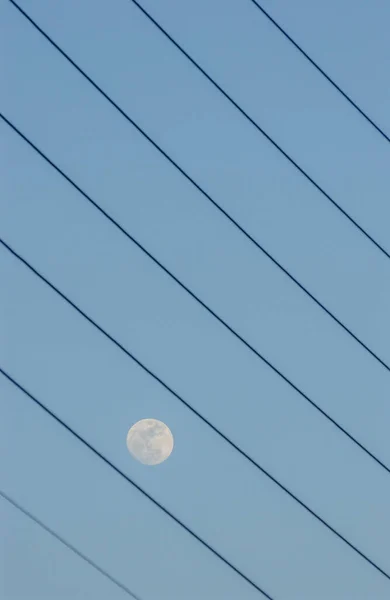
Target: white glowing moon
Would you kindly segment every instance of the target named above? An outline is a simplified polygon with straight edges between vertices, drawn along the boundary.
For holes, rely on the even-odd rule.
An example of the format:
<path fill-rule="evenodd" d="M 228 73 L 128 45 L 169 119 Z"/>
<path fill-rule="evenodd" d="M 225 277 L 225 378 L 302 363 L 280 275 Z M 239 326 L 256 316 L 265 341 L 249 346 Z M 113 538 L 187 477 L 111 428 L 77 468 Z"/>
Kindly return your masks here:
<path fill-rule="evenodd" d="M 154 419 L 143 419 L 134 424 L 128 431 L 126 443 L 129 451 L 133 457 L 142 463 L 148 465 L 156 465 L 166 460 L 170 455 L 173 449 L 174 443 L 173 435 L 168 427 L 161 421 Z"/>

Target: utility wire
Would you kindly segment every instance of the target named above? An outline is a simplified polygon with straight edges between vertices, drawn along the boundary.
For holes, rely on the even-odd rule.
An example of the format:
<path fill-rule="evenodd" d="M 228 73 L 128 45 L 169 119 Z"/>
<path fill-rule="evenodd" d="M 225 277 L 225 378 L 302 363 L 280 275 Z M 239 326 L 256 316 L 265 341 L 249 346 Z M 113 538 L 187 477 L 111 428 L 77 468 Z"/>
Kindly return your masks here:
<path fill-rule="evenodd" d="M 372 127 L 388 142 L 390 142 L 390 138 L 380 126 L 376 124 L 374 120 L 370 118 L 366 112 L 362 109 L 359 106 L 333 79 L 329 76 L 291 36 L 287 32 L 276 20 L 272 18 L 270 14 L 261 6 L 257 0 L 250 0 L 261 12 L 298 51 L 301 55 L 305 57 L 318 72 L 345 98 Z"/>
<path fill-rule="evenodd" d="M 0 112 L 0 118 L 5 122 L 37 153 L 80 194 L 86 200 L 91 204 L 121 232 L 128 239 L 133 243 L 149 258 L 198 303 L 213 317 L 252 352 L 255 356 L 261 360 L 279 376 L 314 408 L 318 411 L 331 423 L 340 431 L 344 434 L 380 466 L 390 474 L 390 468 L 372 453 L 343 427 L 310 398 L 253 346 L 248 342 L 242 336 L 211 308 L 164 265 L 98 204 L 61 169 L 32 142 L 10 121 Z M 388 366 L 384 364 L 387 369 L 390 370 Z"/>
<path fill-rule="evenodd" d="M 362 233 L 367 238 L 388 258 L 390 258 L 390 253 L 383 247 L 352 217 L 307 173 L 269 134 L 234 100 L 232 96 L 225 91 L 217 82 L 214 78 L 209 75 L 205 70 L 154 18 L 148 13 L 144 7 L 135 0 L 130 0 L 159 30 L 191 63 L 250 123 L 307 179 L 310 183 Z M 14 0 L 9 1 L 16 5 Z M 33 22 L 28 16 L 24 13 L 27 18 Z"/>
<path fill-rule="evenodd" d="M 294 500 L 360 556 L 390 581 L 390 575 L 329 524 L 285 486 L 281 483 L 228 437 L 209 421 L 181 396 L 150 369 L 138 359 L 95 321 L 90 317 L 76 304 L 71 300 L 25 259 L 14 250 L 4 241 L 0 237 L 0 244 L 29 269 L 34 274 L 99 331 L 118 348 L 130 358 L 149 375 L 160 384 L 177 399 L 184 404 L 187 408 L 207 425 L 220 437 L 224 440 Z M 216 555 L 250 583 L 269 598 L 269 596 L 233 565 L 186 526 L 163 507 L 159 505 L 163 510 L 178 522 L 201 542 L 209 547 Z M 0 371 L 15 383 L 15 382 L 0 366 Z M 110 463 L 117 471 L 129 480 L 126 476 Z M 30 394 L 28 394 L 33 400 L 37 402 Z M 47 408 L 41 405 L 48 412 L 50 412 Z M 147 495 L 144 491 L 139 488 L 145 495 Z M 63 424 L 56 416 L 55 418 Z M 100 455 L 107 463 L 108 461 Z M 156 500 L 152 500 L 157 504 Z"/>
<path fill-rule="evenodd" d="M 130 117 L 77 65 L 29 16 L 12 0 L 10 0 L 30 22 L 69 63 L 114 107 L 153 147 L 195 187 L 198 191 L 252 243 L 268 258 L 292 281 L 339 325 L 363 348 L 387 370 L 390 372 L 390 366 L 377 354 L 355 334 L 301 283 L 280 263 L 226 211 L 176 162 Z M 17 131 L 18 131 L 5 117 L 1 117 Z M 154 24 L 160 28 L 159 24 Z"/>
<path fill-rule="evenodd" d="M 390 260 L 390 254 L 361 226 L 301 167 L 292 159 L 272 137 L 253 119 L 240 106 L 181 46 L 150 16 L 143 7 L 134 0 L 130 0 L 142 11 L 175 46 L 214 86 L 241 113 L 274 147 L 278 149 L 289 162 L 329 201 L 368 239 Z M 68 60 L 78 72 L 92 84 L 94 88 L 102 94 L 120 113 L 129 122 L 157 149 L 188 179 L 201 191 L 200 187 L 194 181 L 176 162 L 171 159 L 165 151 L 159 146 L 152 139 L 129 115 L 96 84 L 94 80 L 83 71 L 51 38 L 14 0 L 9 0 L 14 7 L 31 23 L 62 56 Z M 244 230 L 207 194 L 204 195 L 233 223 L 242 231 Z"/>
<path fill-rule="evenodd" d="M 110 102 L 125 118 L 129 122 L 188 180 L 234 225 L 259 249 L 313 300 L 319 306 L 350 335 L 374 358 L 388 371 L 390 371 L 389 365 L 382 359 L 363 342 L 341 321 L 318 300 L 296 279 L 279 263 L 244 229 L 205 192 L 205 190 L 193 179 L 134 121 L 69 57 L 20 7 L 13 0 L 9 0 L 69 63 L 85 78 L 90 82 L 92 86 Z M 341 427 L 334 421 L 306 396 L 292 384 L 288 381 L 296 390 L 319 410 L 339 428 Z M 262 359 L 265 360 L 260 354 L 232 330 L 227 324 L 223 322 L 230 330 L 237 337 Z M 1 117 L 21 135 L 19 131 L 3 116 Z M 277 369 L 276 372 L 287 381 L 287 380 Z M 117 223 L 116 225 L 126 234 L 126 232 Z M 113 220 L 105 212 L 104 214 L 113 222 Z M 223 320 L 213 313 L 220 322 Z M 266 361 L 269 366 L 275 370 L 273 366 Z M 187 289 L 187 290 L 194 298 L 194 294 Z M 68 180 L 70 179 L 62 173 Z M 23 136 L 26 141 L 30 142 Z M 85 197 L 87 195 L 82 192 Z M 97 208 L 99 207 L 93 202 Z M 161 267 L 166 271 L 165 267 Z M 42 156 L 44 155 L 39 151 Z"/>
<path fill-rule="evenodd" d="M 0 489 L 0 496 L 34 522 L 59 541 L 69 549 L 117 586 L 129 595 L 136 600 L 140 600 L 140 597 L 135 595 L 130 589 L 116 579 L 81 552 L 52 529 L 46 525 L 25 508 L 24 508 L 12 498 Z M 0 369 L 1 372 L 13 383 L 20 389 L 25 392 L 22 388 Z"/>
<path fill-rule="evenodd" d="M 145 497 L 161 510 L 216 556 L 254 588 L 270 600 L 275 600 L 262 589 L 252 580 L 243 573 L 228 560 L 209 544 L 194 532 L 177 517 L 141 487 L 136 482 L 101 453 L 51 410 L 24 387 L 20 384 L 0 366 L 0 372 L 12 383 L 42 409 L 53 418 L 78 440 L 118 474 L 135 488 Z M 65 296 L 59 292 L 49 283 L 47 284 L 65 299 Z M 81 310 L 77 309 L 81 314 Z M 43 280 L 42 276 L 38 275 Z M 68 299 L 67 302 L 71 303 Z"/>
<path fill-rule="evenodd" d="M 125 118 L 135 126 L 153 145 L 177 168 L 181 171 L 184 176 L 188 179 L 214 204 L 223 212 L 224 212 L 196 183 L 163 151 L 160 147 L 158 147 L 156 143 L 139 128 L 139 126 L 118 107 L 90 78 L 58 47 L 45 32 L 43 32 L 31 18 L 12 0 L 10 0 L 15 6 L 40 32 L 70 63 L 85 77 L 89 80 L 92 85 L 101 93 L 105 96 L 108 101 L 115 106 L 115 108 L 121 112 Z M 388 471 L 390 470 L 378 459 L 356 440 L 342 428 L 320 409 L 320 408 L 313 404 L 318 410 L 319 410 L 340 429 L 353 441 L 362 449 L 368 454 L 379 464 Z M 377 568 L 383 574 L 387 577 L 390 577 L 373 563 L 351 544 L 344 538 L 329 526 L 316 515 L 307 507 L 296 498 L 295 499 L 314 515 L 318 518 L 337 535 L 342 539 L 362 556 Z M 220 432 L 209 423 L 199 414 L 197 415 L 203 420 L 229 443 L 234 444 L 229 440 Z M 9 250 L 30 268 L 33 268 L 20 257 L 13 251 L 3 242 L 2 242 Z M 302 395 L 302 392 L 292 384 L 280 373 L 276 371 L 281 376 L 291 385 Z M 93 323 L 96 326 L 115 343 L 119 346 L 119 344 L 104 332 L 97 324 Z M 252 461 L 251 457 L 246 456 L 249 460 L 255 464 L 259 468 L 265 472 L 261 467 Z M 194 412 L 194 409 L 191 407 L 180 398 L 179 399 L 183 402 Z M 224 214 L 242 230 L 225 212 Z M 237 446 L 236 448 L 240 453 L 246 455 Z M 80 313 L 85 317 L 92 322 L 84 313 Z M 42 278 L 43 277 L 33 269 L 38 276 Z M 49 285 L 55 289 L 48 281 L 44 279 Z M 291 494 L 287 489 L 283 488 L 287 493 Z M 130 357 L 140 364 L 133 356 Z M 62 293 L 57 291 L 60 295 L 64 297 Z M 161 380 L 160 382 L 166 387 L 167 387 Z M 312 401 L 306 397 L 307 400 L 312 403 Z M 271 368 L 276 369 L 268 363 Z M 170 391 L 178 397 L 171 389 Z M 107 214 L 106 216 L 112 220 Z M 72 304 L 78 311 L 76 306 Z M 272 476 L 266 474 L 273 479 Z M 280 484 L 274 480 L 279 486 Z M 148 372 L 153 376 L 153 373 Z M 193 294 L 188 290 L 191 295 Z M 129 354 L 125 349 L 124 351 Z M 262 356 L 261 359 L 265 360 Z M 241 340 L 245 343 L 245 340 Z M 81 193 L 85 195 L 82 191 Z M 250 235 L 246 234 L 248 237 Z M 101 212 L 103 212 L 101 208 Z M 218 318 L 215 314 L 216 318 Z M 141 366 L 144 368 L 142 364 Z"/>

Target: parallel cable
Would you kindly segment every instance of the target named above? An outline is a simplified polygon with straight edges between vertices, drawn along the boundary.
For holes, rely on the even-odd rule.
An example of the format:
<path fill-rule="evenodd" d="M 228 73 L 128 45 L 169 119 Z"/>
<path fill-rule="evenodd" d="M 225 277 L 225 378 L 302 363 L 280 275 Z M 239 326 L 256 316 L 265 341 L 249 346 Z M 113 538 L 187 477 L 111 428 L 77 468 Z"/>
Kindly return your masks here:
<path fill-rule="evenodd" d="M 91 78 L 83 71 L 78 66 L 36 23 L 12 0 L 9 0 L 32 24 L 78 71 L 113 105 L 147 140 L 158 150 L 189 180 L 203 193 L 217 208 L 251 240 L 259 247 L 259 246 L 238 224 L 209 196 L 208 196 L 192 178 L 184 172 L 184 170 L 167 155 L 145 132 L 122 110 Z M 314 513 L 298 499 L 291 494 L 287 489 L 282 486 L 268 474 L 247 455 L 245 456 L 272 479 L 288 493 L 294 497 L 297 501 L 335 533 L 339 537 L 344 540 L 347 544 L 360 554 L 364 558 L 384 575 L 389 579 L 389 576 L 349 542 L 334 530 L 330 526 Z M 388 467 L 385 465 L 349 434 L 320 409 L 320 408 L 313 404 L 318 409 L 353 441 L 362 449 L 384 468 L 389 471 Z M 199 413 L 198 416 L 223 437 L 226 441 L 234 446 L 240 453 L 245 455 L 245 453 L 236 446 L 212 425 L 205 420 Z M 3 242 L 2 242 L 9 250 L 30 268 L 31 268 L 25 260 L 20 257 Z M 374 244 L 378 245 L 374 239 L 373 241 L 367 233 L 362 230 L 363 233 L 372 240 Z M 197 412 L 180 398 L 193 412 Z M 386 255 L 390 257 L 382 248 L 378 246 Z M 335 317 L 324 308 L 333 319 Z M 295 390 L 302 395 L 299 389 L 294 387 Z M 100 327 L 95 324 L 104 334 L 105 332 Z M 92 322 L 85 314 L 81 313 L 85 317 Z M 360 230 L 360 226 L 352 221 Z M 277 371 L 279 375 L 285 379 L 283 375 Z M 337 204 L 336 206 L 343 212 L 343 211 Z M 315 298 L 311 296 L 320 306 L 319 302 L 315 300 Z M 351 220 L 352 220 L 349 215 L 345 215 Z M 367 347 L 366 349 L 375 356 Z M 140 364 L 132 355 L 131 357 Z M 43 277 L 36 272 L 36 274 L 42 278 Z M 53 287 L 50 283 L 46 281 L 51 287 Z M 111 338 L 114 343 L 119 344 Z M 363 345 L 356 337 L 355 339 Z M 166 387 L 164 383 L 160 380 L 160 382 Z M 267 138 L 268 136 L 263 132 L 262 132 Z M 290 157 L 286 156 L 290 161 L 291 161 Z M 63 293 L 59 292 L 63 298 Z M 343 326 L 341 322 L 337 321 L 342 326 Z M 170 391 L 177 396 L 171 389 Z M 300 170 L 300 169 L 296 164 L 295 166 Z M 266 253 L 261 247 L 260 249 Z M 310 399 L 306 398 L 310 403 Z M 269 140 L 275 144 L 271 139 Z M 330 197 L 329 199 L 334 203 Z M 266 254 L 272 259 L 270 255 Z M 282 153 L 284 152 L 279 148 Z M 382 363 L 381 359 L 378 360 Z M 194 65 L 199 68 L 198 65 Z M 316 185 L 314 181 L 314 185 Z M 280 266 L 280 268 L 284 268 Z M 298 285 L 300 285 L 297 281 Z M 270 364 L 271 368 L 273 368 Z M 387 365 L 383 365 L 387 367 Z"/>
<path fill-rule="evenodd" d="M 101 574 L 125 592 L 135 600 L 140 600 L 140 597 L 136 595 L 127 587 L 112 576 L 105 570 L 97 565 L 94 561 L 89 558 L 52 529 L 46 525 L 29 511 L 22 506 L 2 490 L 0 490 L 0 496 L 9 503 L 16 509 L 21 512 L 65 546 L 95 569 Z M 0 371 L 14 384 L 20 389 L 26 393 L 25 390 L 14 381 L 0 368 Z"/>
<path fill-rule="evenodd" d="M 315 409 L 319 412 L 340 431 L 344 434 L 380 466 L 390 474 L 390 468 L 372 453 L 307 395 L 276 367 L 262 354 L 211 308 L 194 292 L 175 275 L 159 260 L 150 252 L 132 235 L 113 218 L 80 187 L 61 169 L 49 158 L 14 125 L 0 112 L 0 118 L 4 121 L 36 152 L 82 196 L 86 200 L 91 204 L 113 225 L 130 241 L 136 245 L 147 257 L 186 292 L 214 318 L 222 325 L 249 350 L 258 358 L 261 360 L 279 376 Z M 384 362 L 384 366 L 390 371 L 389 367 Z"/>
<path fill-rule="evenodd" d="M 298 51 L 301 55 L 305 57 L 314 68 L 339 92 L 358 112 L 387 142 L 390 142 L 390 138 L 380 126 L 344 91 L 310 56 L 287 32 L 259 3 L 257 0 L 250 0 L 261 12 Z"/>
<path fill-rule="evenodd" d="M 290 155 L 286 153 L 280 145 L 245 111 L 180 45 L 158 24 L 136 0 L 128 0 L 134 3 L 175 46 L 207 79 L 267 140 L 335 207 L 369 240 L 390 260 L 390 253 L 388 252 L 322 188 Z M 188 174 L 159 146 L 152 139 L 126 112 L 99 87 L 91 77 L 76 64 L 74 60 L 59 47 L 52 38 L 13 0 L 8 1 L 30 22 L 63 57 L 67 59 L 78 72 L 92 84 L 95 89 L 105 97 L 115 109 L 142 134 L 157 149 L 188 179 L 199 189 L 200 188 Z M 209 196 L 205 194 L 208 199 L 233 223 L 237 225 L 235 221 Z M 243 231 L 241 227 L 238 228 Z"/>
<path fill-rule="evenodd" d="M 307 171 L 300 166 L 262 127 L 234 100 L 232 96 L 221 87 L 213 77 L 209 75 L 206 71 L 152 16 L 148 13 L 144 7 L 135 0 L 128 0 L 131 2 L 138 7 L 138 8 L 180 52 L 184 56 L 188 59 L 193 66 L 238 110 L 245 119 L 253 125 L 293 166 L 345 217 L 390 260 L 390 253 L 382 246 L 339 204 L 309 175 Z M 32 20 L 24 13 L 27 18 L 34 24 Z M 16 5 L 14 0 L 9 1 Z"/>
<path fill-rule="evenodd" d="M 9 0 L 66 60 L 124 117 L 170 164 L 174 167 L 235 227 L 285 274 L 292 281 L 312 300 L 334 320 L 348 334 L 390 373 L 390 366 L 355 334 L 301 283 L 280 263 L 243 227 L 224 209 L 173 159 L 128 115 L 55 43 L 13 0 Z M 161 29 L 161 31 L 171 39 L 167 33 L 144 11 L 147 16 Z M 11 125 L 9 121 L 2 117 Z M 174 40 L 170 40 L 175 44 Z"/>
<path fill-rule="evenodd" d="M 184 404 L 189 410 L 207 425 L 221 438 L 231 446 L 274 483 L 327 528 L 329 530 L 390 581 L 390 575 L 347 539 L 315 512 L 292 492 L 265 469 L 199 412 L 188 402 L 149 368 L 102 327 L 82 310 L 78 305 L 71 300 L 43 275 L 25 259 L 0 238 L 0 244 L 67 303 L 126 355 L 130 358 L 145 372 L 149 375 L 178 400 Z M 240 571 L 215 550 L 210 547 L 213 552 L 251 584 L 269 598 L 269 596 Z M 186 526 L 181 521 L 180 524 L 206 545 L 208 545 Z M 179 522 L 179 520 L 162 507 L 164 511 Z M 0 371 L 10 379 L 10 378 L 0 367 Z M 118 468 L 113 468 L 119 472 Z M 47 411 L 47 408 L 42 405 Z"/>
<path fill-rule="evenodd" d="M 224 563 L 254 588 L 270 600 L 275 600 L 252 580 L 236 567 L 227 559 L 191 529 L 163 505 L 140 486 L 129 476 L 112 462 L 70 426 L 31 393 L 26 388 L 20 384 L 0 366 L 0 372 L 12 383 L 27 396 L 37 405 L 53 418 L 78 440 L 118 474 L 135 488 L 145 497 L 161 510 Z M 47 284 L 65 299 L 65 296 L 49 283 Z M 74 306 L 69 300 L 66 301 Z M 31 269 L 37 274 L 36 270 Z M 42 276 L 38 275 L 43 280 Z M 81 311 L 77 309 L 82 315 Z"/>

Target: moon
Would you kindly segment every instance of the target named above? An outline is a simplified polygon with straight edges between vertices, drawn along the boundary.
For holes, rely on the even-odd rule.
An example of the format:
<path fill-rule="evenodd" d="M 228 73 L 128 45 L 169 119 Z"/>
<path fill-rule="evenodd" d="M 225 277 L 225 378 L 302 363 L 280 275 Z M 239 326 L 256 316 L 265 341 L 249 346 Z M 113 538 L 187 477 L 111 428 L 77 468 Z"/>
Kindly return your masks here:
<path fill-rule="evenodd" d="M 174 438 L 169 428 L 161 421 L 154 419 L 142 419 L 133 425 L 128 432 L 126 441 L 127 447 L 131 455 L 137 460 L 143 464 L 148 465 L 156 465 L 161 463 L 167 459 L 172 452 L 174 444 Z"/>

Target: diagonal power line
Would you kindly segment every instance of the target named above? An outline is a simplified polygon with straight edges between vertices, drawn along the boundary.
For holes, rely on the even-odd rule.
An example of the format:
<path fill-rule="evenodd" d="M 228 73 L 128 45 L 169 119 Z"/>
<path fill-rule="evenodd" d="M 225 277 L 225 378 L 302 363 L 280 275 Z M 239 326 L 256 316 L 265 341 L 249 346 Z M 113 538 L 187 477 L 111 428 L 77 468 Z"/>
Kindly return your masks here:
<path fill-rule="evenodd" d="M 189 181 L 208 200 L 261 251 L 293 281 L 319 306 L 374 358 L 390 373 L 390 366 L 363 342 L 340 320 L 318 300 L 296 279 L 279 263 L 243 228 L 193 179 L 126 113 L 78 66 L 30 17 L 13 0 L 9 0 L 23 15 L 47 40 L 97 91 L 131 124 L 136 128 L 139 133 L 150 143 Z M 169 35 L 153 20 L 154 22 L 164 34 Z M 181 51 L 191 60 L 191 58 L 178 46 Z M 8 124 L 10 125 L 17 131 L 15 127 L 7 120 Z M 173 38 L 171 41 L 176 44 Z M 245 340 L 242 340 L 249 347 Z M 251 347 L 250 348 L 256 353 L 256 351 Z M 146 13 L 141 6 L 141 10 Z M 278 370 L 277 372 L 284 378 Z M 147 14 L 148 18 L 152 18 Z M 320 410 L 316 405 L 313 405 Z"/>
<path fill-rule="evenodd" d="M 67 541 L 52 529 L 46 525 L 2 490 L 0 490 L 0 496 L 4 499 L 16 509 L 22 513 L 55 538 L 75 554 L 82 559 L 117 586 L 125 592 L 132 598 L 135 600 L 140 600 L 140 597 L 135 595 L 128 587 L 121 583 L 107 572 L 107 571 L 100 567 L 92 560 Z M 25 392 L 25 390 L 20 386 L 0 368 L 0 372 L 21 390 Z"/>
<path fill-rule="evenodd" d="M 300 166 L 252 117 L 234 100 L 232 96 L 221 87 L 214 78 L 209 75 L 206 71 L 152 16 L 148 13 L 144 7 L 135 0 L 128 0 L 137 6 L 137 7 L 180 52 L 240 113 L 249 122 L 255 127 L 257 131 L 263 135 L 306 179 L 354 226 L 360 231 L 360 233 L 373 243 L 386 257 L 390 259 L 390 253 L 381 245 L 339 204 L 309 175 L 307 171 Z M 14 0 L 9 0 L 12 4 L 16 6 L 45 37 L 49 39 L 43 32 L 23 10 L 19 8 Z"/>
<path fill-rule="evenodd" d="M 310 56 L 287 32 L 259 3 L 257 0 L 250 0 L 261 12 L 295 48 L 327 81 L 331 84 L 364 119 L 388 142 L 390 142 L 390 138 L 380 126 L 351 98 Z"/>
<path fill-rule="evenodd" d="M 128 0 L 135 4 L 158 28 L 175 46 L 208 80 L 233 105 L 293 166 L 341 213 L 369 240 L 390 260 L 390 253 L 382 246 L 327 193 L 290 155 L 286 153 L 280 145 L 247 113 L 241 107 L 184 49 L 158 24 L 136 0 Z M 24 10 L 13 0 L 8 0 L 51 44 L 58 51 L 70 62 L 77 71 L 81 74 L 130 122 L 173 164 L 188 178 L 183 169 L 176 163 L 154 142 L 145 133 L 118 105 L 76 64 Z M 227 216 L 228 216 L 215 201 L 211 201 Z M 231 222 L 233 222 L 232 218 L 228 217 Z"/>
<path fill-rule="evenodd" d="M 379 465 L 383 468 L 390 474 L 390 468 L 372 453 L 351 434 L 316 403 L 276 367 L 262 354 L 211 308 L 196 294 L 175 275 L 159 260 L 150 252 L 133 236 L 112 217 L 79 186 L 75 183 L 73 179 L 64 172 L 10 121 L 0 112 L 0 118 L 10 126 L 14 132 L 18 134 L 39 156 L 59 174 L 86 200 L 95 208 L 130 241 L 133 243 L 167 275 L 187 293 L 199 304 L 214 318 L 249 350 L 288 384 L 295 391 L 342 433 L 345 435 Z M 390 371 L 389 367 L 384 363 L 383 364 Z"/>
<path fill-rule="evenodd" d="M 222 211 L 220 212 L 225 212 L 220 208 L 196 183 L 167 155 L 165 153 L 162 149 L 157 146 L 157 144 L 142 131 L 135 122 L 132 121 L 130 117 L 119 108 L 103 91 L 73 62 L 44 32 L 23 12 L 12 0 L 10 0 L 17 8 L 19 8 L 20 12 L 22 12 L 32 23 L 48 40 L 51 44 L 55 46 L 60 53 L 71 62 L 74 67 L 85 77 L 89 80 L 96 89 L 105 96 L 110 103 L 114 105 L 120 113 L 139 130 L 157 149 L 177 168 L 181 171 L 184 176 L 188 179 L 214 204 Z M 317 518 L 318 518 L 329 528 L 337 535 L 342 539 L 362 556 L 377 568 L 387 577 L 390 577 L 373 563 L 351 544 L 344 538 L 329 526 L 319 517 L 314 513 L 300 501 L 296 498 L 295 499 L 302 505 Z M 382 463 L 358 442 L 351 436 L 345 431 L 341 428 L 343 432 L 354 441 L 366 452 L 383 467 L 387 470 L 389 469 Z M 224 435 L 219 432 L 209 423 L 207 424 L 212 427 L 218 433 L 224 437 L 228 443 L 233 444 Z M 32 268 L 26 262 L 26 261 L 17 255 L 8 247 L 8 249 L 12 252 L 30 268 Z M 224 213 L 232 222 L 242 230 L 231 218 L 230 216 L 225 213 Z M 81 313 L 82 314 L 90 321 L 93 322 L 85 314 Z M 255 464 L 254 461 L 247 456 L 245 457 Z M 105 335 L 109 335 L 102 331 L 100 327 L 95 324 Z M 300 393 L 302 396 L 302 392 L 296 388 L 293 388 Z M 243 454 L 245 454 L 237 447 L 235 448 Z M 115 342 L 118 346 L 119 345 L 116 341 L 111 338 L 110 339 Z M 324 415 L 328 418 L 333 421 L 333 420 L 324 413 Z M 289 491 L 285 489 L 285 491 L 291 495 L 292 495 Z M 243 232 L 248 236 L 246 237 L 251 237 L 244 231 Z M 199 415 L 201 419 L 205 421 L 205 419 Z M 53 287 L 50 283 L 46 281 L 51 287 Z M 284 376 L 280 373 L 278 374 L 284 378 Z M 170 390 L 173 394 L 177 396 L 172 390 Z M 262 470 L 263 470 L 259 465 L 255 465 L 257 466 Z M 41 276 L 36 272 L 37 275 L 42 278 L 42 276 Z M 64 297 L 62 293 L 60 292 L 58 293 Z M 316 408 L 322 412 L 320 408 L 318 407 Z M 340 428 L 340 426 L 338 426 L 334 421 L 334 424 Z M 268 476 L 272 478 L 273 477 L 266 473 Z M 132 358 L 138 362 L 133 356 Z M 193 409 L 187 405 L 192 411 Z M 278 485 L 280 485 L 279 483 L 275 481 Z M 81 311 L 74 306 L 77 310 Z M 184 402 L 180 397 L 179 399 Z M 164 386 L 163 382 L 160 381 Z M 189 294 L 190 292 L 192 296 L 193 295 L 190 291 Z M 245 342 L 246 344 L 245 340 L 241 340 Z M 272 365 L 268 365 L 272 367 L 273 369 Z M 306 398 L 308 399 L 311 403 L 310 399 Z M 104 212 L 101 210 L 100 208 L 101 212 Z M 124 351 L 128 353 L 126 350 Z M 141 366 L 144 368 L 142 364 Z M 65 299 L 69 302 L 66 298 Z"/>
<path fill-rule="evenodd" d="M 209 544 L 199 536 L 183 522 L 135 482 L 132 478 L 127 475 L 106 457 L 80 435 L 70 426 L 68 425 L 44 404 L 19 383 L 0 366 L 0 372 L 4 376 L 31 400 L 59 423 L 63 427 L 107 465 L 135 488 L 145 497 L 161 510 L 216 556 L 254 588 L 265 596 L 269 600 L 275 600 L 261 588 L 252 580 L 243 573 L 228 560 Z"/>
<path fill-rule="evenodd" d="M 13 0 L 9 0 L 47 40 L 104 98 L 160 153 L 177 170 L 236 228 L 268 258 L 313 301 L 364 349 L 390 373 L 390 366 L 335 315 L 319 300 L 296 278 L 280 263 L 224 209 L 174 160 L 125 112 L 104 91 L 40 28 Z M 176 45 L 176 43 L 149 15 L 141 6 L 140 8 L 167 37 Z M 12 126 L 8 120 L 4 119 Z M 181 47 L 177 47 L 182 51 Z M 186 56 L 188 55 L 183 51 Z"/>
<path fill-rule="evenodd" d="M 180 395 L 142 362 L 130 351 L 118 341 L 62 292 L 24 258 L 9 246 L 5 241 L 0 238 L 0 244 L 52 290 L 119 349 L 136 363 L 139 367 L 156 381 L 173 396 L 182 403 L 220 437 L 238 452 L 275 484 L 328 529 L 367 562 L 390 581 L 390 575 L 339 532 L 328 523 L 264 468 L 198 411 Z M 213 552 L 245 579 L 269 598 L 269 596 L 226 559 L 211 547 L 163 507 L 159 506 Z M 15 383 L 1 368 L 0 371 Z M 124 475 L 117 468 L 111 465 L 117 471 Z M 46 411 L 50 412 L 47 408 L 40 404 Z M 28 394 L 36 402 L 35 398 Z M 107 463 L 108 461 L 100 455 Z M 59 421 L 59 417 L 54 417 Z"/>

